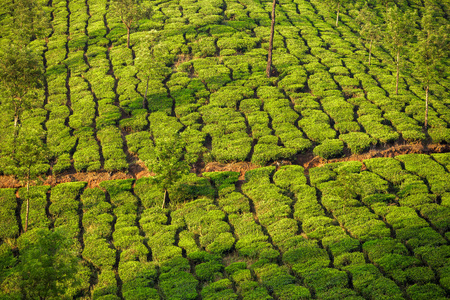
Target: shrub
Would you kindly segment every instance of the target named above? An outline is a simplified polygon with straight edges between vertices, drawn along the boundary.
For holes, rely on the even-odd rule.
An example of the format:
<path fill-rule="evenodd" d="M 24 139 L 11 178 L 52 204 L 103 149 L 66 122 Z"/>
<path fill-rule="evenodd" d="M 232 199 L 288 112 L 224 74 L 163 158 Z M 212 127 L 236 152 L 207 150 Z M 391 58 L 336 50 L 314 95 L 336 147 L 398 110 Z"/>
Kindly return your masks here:
<path fill-rule="evenodd" d="M 19 227 L 16 220 L 15 216 L 15 212 L 17 205 L 17 200 L 15 194 L 15 189 L 0 189 L 0 218 L 3 220 L 0 224 L 0 238 L 4 240 L 8 238 L 12 238 L 18 235 L 19 231 Z"/>
<path fill-rule="evenodd" d="M 192 200 L 202 196 L 210 198 L 214 198 L 215 194 L 215 190 L 214 189 L 206 178 L 196 176 L 196 175 L 191 173 L 181 178 L 174 186 L 169 189 L 170 199 L 175 203 L 182 202 L 188 200 Z"/>
<path fill-rule="evenodd" d="M 222 264 L 214 261 L 209 261 L 211 262 L 202 263 L 198 265 L 195 266 L 195 272 L 196 276 L 199 280 L 206 281 L 211 281 L 215 278 L 220 278 L 222 274 L 223 273 L 221 273 L 224 267 Z"/>
<path fill-rule="evenodd" d="M 103 156 L 105 160 L 104 165 L 104 169 L 107 171 L 123 170 L 128 168 L 128 164 L 126 161 L 126 156 L 123 150 L 123 143 L 121 135 L 119 129 L 115 127 L 110 126 L 104 128 L 99 131 L 97 135 L 101 143 Z"/>
<path fill-rule="evenodd" d="M 230 300 L 234 300 L 238 299 L 238 296 L 233 292 L 232 285 L 231 281 L 228 279 L 221 279 L 204 287 L 201 292 L 202 298 L 203 299 L 214 300 L 225 299 Z"/>
<path fill-rule="evenodd" d="M 416 284 L 411 286 L 407 288 L 407 293 L 409 297 L 414 300 L 427 299 L 446 299 L 445 292 L 442 288 L 435 284 L 432 283 L 428 283 L 423 285 Z"/>
<path fill-rule="evenodd" d="M 321 293 L 333 288 L 343 288 L 348 287 L 348 277 L 346 272 L 337 270 L 332 268 L 323 268 L 305 275 L 305 284 L 315 289 L 316 293 Z"/>
<path fill-rule="evenodd" d="M 192 274 L 183 271 L 179 272 L 175 272 L 171 271 L 171 272 L 164 273 L 159 276 L 159 286 L 163 294 L 167 298 L 177 298 L 189 300 L 190 299 L 192 300 L 197 298 L 197 294 L 196 289 L 198 282 L 193 276 Z"/>
<path fill-rule="evenodd" d="M 154 185 L 152 183 L 152 177 L 144 177 L 137 180 L 134 189 L 135 194 L 140 198 L 142 204 L 145 209 L 153 207 L 158 205 L 163 202 L 164 193 Z"/>
<path fill-rule="evenodd" d="M 74 162 L 74 166 L 77 172 L 88 171 L 94 171 L 100 169 L 101 165 L 100 161 L 99 148 L 97 142 L 89 131 L 85 132 L 79 131 L 74 134 L 76 137 L 78 134 L 78 144 L 77 149 L 73 155 Z"/>
<path fill-rule="evenodd" d="M 263 166 L 270 161 L 274 161 L 283 158 L 290 159 L 297 152 L 293 149 L 287 149 L 277 145 L 278 138 L 274 136 L 264 136 L 259 139 L 257 144 L 255 145 L 251 161 L 256 164 Z"/>
<path fill-rule="evenodd" d="M 111 299 L 117 299 L 117 285 L 116 276 L 113 270 L 103 269 L 105 270 L 102 270 L 98 277 L 98 283 L 94 286 L 93 293 L 93 299 L 102 299 L 101 296 L 111 295 Z"/>
<path fill-rule="evenodd" d="M 83 258 L 87 260 L 95 266 L 104 270 L 111 268 L 115 265 L 116 261 L 116 251 L 110 248 L 108 243 L 105 239 L 99 238 L 85 238 L 85 247 L 82 253 Z"/>
<path fill-rule="evenodd" d="M 344 145 L 342 141 L 341 140 L 333 139 L 326 139 L 319 145 L 314 148 L 313 153 L 316 155 L 326 159 L 342 156 Z"/>
<path fill-rule="evenodd" d="M 283 166 L 274 174 L 273 179 L 275 184 L 283 188 L 287 188 L 288 189 L 294 186 L 306 184 L 306 178 L 304 174 L 304 168 L 300 166 L 294 165 L 289 165 L 287 166 Z"/>

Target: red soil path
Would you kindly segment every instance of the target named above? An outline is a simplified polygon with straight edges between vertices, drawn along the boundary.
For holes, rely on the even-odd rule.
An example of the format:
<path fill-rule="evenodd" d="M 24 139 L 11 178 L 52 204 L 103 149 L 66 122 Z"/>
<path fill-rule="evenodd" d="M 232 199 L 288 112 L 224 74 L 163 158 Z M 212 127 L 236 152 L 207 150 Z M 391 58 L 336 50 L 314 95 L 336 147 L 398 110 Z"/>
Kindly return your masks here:
<path fill-rule="evenodd" d="M 434 144 L 427 145 L 417 144 L 408 144 L 404 145 L 395 145 L 387 147 L 376 147 L 367 152 L 357 155 L 346 155 L 345 157 L 328 160 L 313 155 L 312 152 L 299 155 L 295 161 L 277 161 L 270 164 L 279 167 L 283 165 L 295 164 L 303 166 L 307 170 L 310 168 L 321 166 L 328 163 L 346 161 L 362 161 L 366 159 L 378 157 L 393 157 L 398 155 L 414 153 L 422 153 L 426 154 L 435 153 L 450 152 L 450 145 Z M 130 162 L 130 167 L 128 172 L 108 172 L 104 171 L 96 172 L 84 172 L 78 173 L 73 170 L 55 176 L 51 175 L 40 179 L 40 184 L 55 186 L 60 183 L 76 181 L 86 181 L 89 187 L 97 187 L 101 181 L 132 178 L 137 179 L 150 176 L 152 174 L 148 171 L 143 162 L 140 161 Z M 241 174 L 240 179 L 243 180 L 245 173 L 249 170 L 261 167 L 250 162 L 237 162 L 224 164 L 216 162 L 210 162 L 205 165 L 203 164 L 196 165 L 192 171 L 199 175 L 204 172 L 229 171 L 235 171 Z M 17 188 L 23 185 L 11 176 L 0 176 L 0 188 Z"/>

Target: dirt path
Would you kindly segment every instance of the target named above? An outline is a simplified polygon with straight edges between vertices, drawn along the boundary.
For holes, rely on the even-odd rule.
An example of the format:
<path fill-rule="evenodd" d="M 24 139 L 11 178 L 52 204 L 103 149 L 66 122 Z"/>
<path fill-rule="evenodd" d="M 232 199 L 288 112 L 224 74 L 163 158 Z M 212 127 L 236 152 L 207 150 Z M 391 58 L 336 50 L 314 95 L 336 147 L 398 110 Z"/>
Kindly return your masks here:
<path fill-rule="evenodd" d="M 283 165 L 297 164 L 303 166 L 306 170 L 329 163 L 345 161 L 362 161 L 366 159 L 380 157 L 393 157 L 398 155 L 416 153 L 425 153 L 423 154 L 450 152 L 450 145 L 433 144 L 425 146 L 420 144 L 414 144 L 412 145 L 397 145 L 385 147 L 377 147 L 365 153 L 358 155 L 347 155 L 341 158 L 326 160 L 319 157 L 315 156 L 311 152 L 299 155 L 294 162 L 284 160 L 274 162 L 270 164 L 279 167 Z M 108 172 L 104 171 L 98 172 L 88 172 L 84 173 L 68 172 L 54 176 L 53 175 L 42 178 L 40 184 L 54 186 L 61 183 L 76 181 L 86 181 L 89 187 L 97 187 L 101 181 L 132 178 L 137 179 L 150 176 L 152 174 L 148 171 L 143 162 L 139 161 L 131 164 L 128 172 Z M 205 165 L 199 165 L 191 171 L 199 175 L 204 172 L 231 171 L 240 172 L 240 180 L 243 180 L 246 172 L 253 169 L 261 167 L 250 162 L 236 162 L 224 164 L 216 162 L 212 162 Z M 11 176 L 0 176 L 0 188 L 17 188 L 23 185 Z"/>

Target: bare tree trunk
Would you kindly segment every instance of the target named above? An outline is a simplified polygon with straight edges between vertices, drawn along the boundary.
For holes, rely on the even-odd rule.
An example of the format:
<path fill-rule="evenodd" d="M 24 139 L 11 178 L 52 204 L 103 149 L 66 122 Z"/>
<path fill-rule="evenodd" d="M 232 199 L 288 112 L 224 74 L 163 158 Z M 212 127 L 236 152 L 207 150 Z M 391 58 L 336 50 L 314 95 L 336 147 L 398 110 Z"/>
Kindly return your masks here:
<path fill-rule="evenodd" d="M 27 198 L 26 209 L 25 226 L 24 231 L 27 232 L 29 216 L 29 174 L 28 172 L 27 185 Z"/>
<path fill-rule="evenodd" d="M 426 104 L 425 111 L 425 120 L 424 125 L 425 131 L 427 131 L 428 123 L 428 108 L 429 92 L 429 87 L 427 84 L 426 89 L 426 101 L 425 106 Z"/>
<path fill-rule="evenodd" d="M 276 0 L 273 0 L 272 13 L 271 29 L 270 36 L 269 44 L 268 57 L 266 72 L 267 77 L 270 78 L 271 74 L 272 57 L 273 43 L 274 34 L 275 18 L 275 14 Z"/>
<path fill-rule="evenodd" d="M 338 3 L 337 14 L 336 23 L 336 27 L 338 27 L 339 16 L 340 4 L 341 3 Z"/>
<path fill-rule="evenodd" d="M 370 40 L 369 55 L 369 65 L 371 65 L 371 53 L 372 49 L 373 39 Z"/>
<path fill-rule="evenodd" d="M 166 201 L 167 194 L 167 190 L 165 190 L 164 193 L 164 197 L 162 206 L 162 210 L 164 208 Z"/>
<path fill-rule="evenodd" d="M 131 27 L 127 26 L 127 48 L 130 48 L 130 28 Z"/>
<path fill-rule="evenodd" d="M 400 51 L 399 49 L 397 53 L 396 70 L 396 95 L 398 95 L 398 91 L 399 79 L 399 61 L 400 55 Z"/>
<path fill-rule="evenodd" d="M 14 124 L 13 141 L 13 153 L 15 153 L 16 147 L 16 142 L 18 134 L 18 122 L 19 118 L 17 114 L 14 117 Z"/>
<path fill-rule="evenodd" d="M 147 98 L 148 88 L 150 75 L 149 77 L 148 75 L 147 79 L 146 88 L 143 101 L 142 104 L 142 108 L 145 109 L 146 102 Z"/>

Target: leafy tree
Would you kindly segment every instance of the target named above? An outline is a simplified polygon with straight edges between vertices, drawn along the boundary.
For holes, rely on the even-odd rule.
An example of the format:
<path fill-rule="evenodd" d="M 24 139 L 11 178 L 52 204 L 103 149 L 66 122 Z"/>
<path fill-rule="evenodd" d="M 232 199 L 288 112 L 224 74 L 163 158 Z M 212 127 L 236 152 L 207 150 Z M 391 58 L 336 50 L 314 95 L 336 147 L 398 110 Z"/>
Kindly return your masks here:
<path fill-rule="evenodd" d="M 164 208 L 168 195 L 168 189 L 184 175 L 189 173 L 190 168 L 187 162 L 184 158 L 185 151 L 184 150 L 185 143 L 178 134 L 174 134 L 168 133 L 165 138 L 160 138 L 155 141 L 154 155 L 154 159 L 149 162 L 149 169 L 156 174 L 153 178 L 153 182 L 161 189 L 164 190 L 164 199 L 162 205 Z"/>
<path fill-rule="evenodd" d="M 427 130 L 428 124 L 428 120 L 429 86 L 443 74 L 445 60 L 448 59 L 450 51 L 450 26 L 443 16 L 439 14 L 440 10 L 433 5 L 429 5 L 421 20 L 421 29 L 418 33 L 418 41 L 414 49 L 414 54 L 413 58 L 415 65 L 415 75 L 419 78 L 425 89 L 425 112 L 424 129 Z"/>
<path fill-rule="evenodd" d="M 385 37 L 385 41 L 386 45 L 390 51 L 392 56 L 395 57 L 396 71 L 396 95 L 398 95 L 399 72 L 400 64 L 400 55 L 407 44 L 411 40 L 413 35 L 413 31 L 415 27 L 415 23 L 416 17 L 414 13 L 410 11 L 403 12 L 395 6 L 394 8 L 389 8 L 386 19 Z"/>
<path fill-rule="evenodd" d="M 142 0 L 112 0 L 112 10 L 116 16 L 120 18 L 122 23 L 126 26 L 127 30 L 127 47 L 130 48 L 130 31 L 135 24 L 141 19 L 150 16 L 151 12 L 150 8 L 146 7 L 142 4 Z"/>
<path fill-rule="evenodd" d="M 42 1 L 36 0 L 6 0 L 1 2 L 6 15 L 3 21 L 3 24 L 7 30 L 3 30 L 2 33 L 3 37 L 7 37 L 12 43 L 20 47 L 24 47 L 29 44 L 29 42 L 35 39 L 44 37 L 50 24 L 48 14 L 45 10 L 45 8 L 42 4 Z"/>
<path fill-rule="evenodd" d="M 331 8 L 336 10 L 336 21 L 335 26 L 338 27 L 339 18 L 340 10 L 341 6 L 349 0 L 331 0 L 329 3 L 331 7 Z"/>
<path fill-rule="evenodd" d="M 368 7 L 366 5 L 360 12 L 356 20 L 361 25 L 360 33 L 361 37 L 367 42 L 369 42 L 369 66 L 371 63 L 372 49 L 373 43 L 381 39 L 381 29 L 379 25 L 372 23 L 376 18 L 376 13 Z"/>
<path fill-rule="evenodd" d="M 142 108 L 146 108 L 147 104 L 147 97 L 150 79 L 164 79 L 167 75 L 171 73 L 171 69 L 167 67 L 163 61 L 159 56 L 154 53 L 154 47 L 151 47 L 150 51 L 146 51 L 142 53 L 139 57 L 137 57 L 135 61 L 135 65 L 146 80 L 146 87 L 144 97 L 142 103 Z"/>
<path fill-rule="evenodd" d="M 46 146 L 42 141 L 37 133 L 29 130 L 22 130 L 18 137 L 17 144 L 12 154 L 14 165 L 10 166 L 12 175 L 13 174 L 21 181 L 26 184 L 27 193 L 26 194 L 26 213 L 24 231 L 26 232 L 28 228 L 29 210 L 30 201 L 29 194 L 29 189 L 30 183 L 38 178 L 42 174 L 48 171 L 48 152 Z"/>
<path fill-rule="evenodd" d="M 276 1 L 278 0 L 273 0 L 272 8 L 271 21 L 271 27 L 269 43 L 268 56 L 268 58 L 266 70 L 266 75 L 269 79 L 271 75 L 272 60 L 273 42 L 274 35 L 275 19 L 275 15 Z"/>
<path fill-rule="evenodd" d="M 9 108 L 13 109 L 14 113 L 14 128 L 15 126 L 14 136 L 17 136 L 17 127 L 21 116 L 24 110 L 31 107 L 37 96 L 36 90 L 42 85 L 43 76 L 42 67 L 36 55 L 27 49 L 15 46 L 0 50 L 0 87 L 3 93 L 3 102 Z"/>
<path fill-rule="evenodd" d="M 77 284 L 75 276 L 79 267 L 79 259 L 76 252 L 71 247 L 72 242 L 61 230 L 55 229 L 54 231 L 44 228 L 38 228 L 21 235 L 18 241 L 19 256 L 18 263 L 10 269 L 3 285 L 9 288 L 10 294 L 15 294 L 22 295 L 22 299 L 61 299 L 70 284 Z"/>
<path fill-rule="evenodd" d="M 379 0 L 379 2 L 385 6 L 386 10 L 386 14 L 388 13 L 389 3 L 394 3 L 395 5 L 396 1 L 397 0 Z"/>

